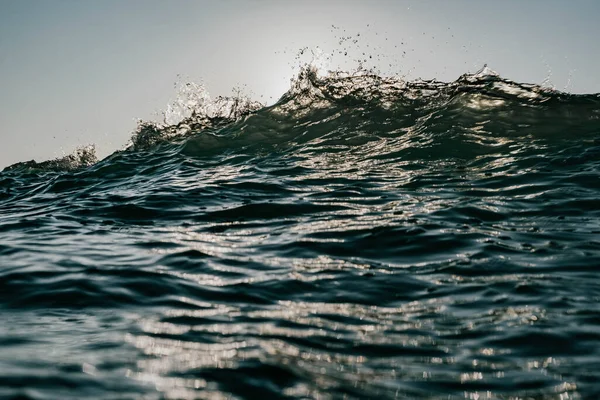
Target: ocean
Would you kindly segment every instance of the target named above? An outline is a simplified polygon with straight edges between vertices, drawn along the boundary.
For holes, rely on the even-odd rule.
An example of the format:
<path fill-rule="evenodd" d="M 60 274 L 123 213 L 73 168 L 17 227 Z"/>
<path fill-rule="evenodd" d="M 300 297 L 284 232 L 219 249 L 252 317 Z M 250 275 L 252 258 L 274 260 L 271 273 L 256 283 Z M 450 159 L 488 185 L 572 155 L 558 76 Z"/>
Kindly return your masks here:
<path fill-rule="evenodd" d="M 4 169 L 0 178 L 0 398 L 13 399 L 549 399 L 600 399 L 600 95 L 578 95 L 505 79 L 486 68 L 448 83 L 421 80 L 409 82 L 368 72 L 319 74 L 307 65 L 293 81 L 290 90 L 269 107 L 242 97 L 209 99 L 191 84 L 178 118 L 140 124 L 127 147 L 99 161 L 92 148 L 83 148 L 68 157 L 44 162 L 23 162 Z"/>

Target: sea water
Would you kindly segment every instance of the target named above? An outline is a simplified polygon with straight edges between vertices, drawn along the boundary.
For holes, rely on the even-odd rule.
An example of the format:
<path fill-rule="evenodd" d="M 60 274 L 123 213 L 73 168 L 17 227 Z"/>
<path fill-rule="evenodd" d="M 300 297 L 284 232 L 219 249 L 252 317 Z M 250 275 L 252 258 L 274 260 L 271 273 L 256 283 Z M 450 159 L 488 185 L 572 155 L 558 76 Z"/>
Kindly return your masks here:
<path fill-rule="evenodd" d="M 507 80 L 486 69 L 451 82 L 407 81 L 367 73 L 319 75 L 306 66 L 280 101 L 266 107 L 240 98 L 211 101 L 197 95 L 192 110 L 176 123 L 142 123 L 127 148 L 99 161 L 89 148 L 59 160 L 19 163 L 0 172 L 0 397 L 25 399 L 309 399 L 408 398 L 533 399 L 600 398 L 600 95 L 576 95 Z"/>

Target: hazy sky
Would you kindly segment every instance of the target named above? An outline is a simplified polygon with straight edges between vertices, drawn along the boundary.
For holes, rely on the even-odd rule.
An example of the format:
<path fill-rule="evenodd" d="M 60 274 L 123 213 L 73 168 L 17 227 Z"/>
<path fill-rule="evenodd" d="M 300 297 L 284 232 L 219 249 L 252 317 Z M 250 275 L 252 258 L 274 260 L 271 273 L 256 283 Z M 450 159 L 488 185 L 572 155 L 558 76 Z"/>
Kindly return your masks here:
<path fill-rule="evenodd" d="M 188 81 L 203 82 L 212 95 L 229 95 L 236 85 L 263 102 L 275 101 L 288 87 L 298 49 L 307 46 L 314 49 L 318 46 L 326 53 L 345 47 L 351 52 L 347 57 L 337 56 L 329 67 L 336 68 L 340 62 L 371 55 L 370 66 L 379 66 L 383 73 L 406 75 L 407 79 L 432 78 L 449 81 L 467 72 L 475 72 L 485 63 L 505 77 L 517 81 L 552 85 L 558 89 L 579 93 L 600 92 L 600 23 L 600 0 L 479 0 L 356 0 L 322 0 L 316 1 L 265 0 L 0 0 L 0 168 L 19 161 L 48 159 L 70 153 L 79 146 L 95 143 L 100 157 L 126 145 L 138 119 L 154 118 L 178 94 L 174 84 Z M 343 35 L 360 40 L 355 46 L 349 40 L 341 46 L 337 43 Z"/>

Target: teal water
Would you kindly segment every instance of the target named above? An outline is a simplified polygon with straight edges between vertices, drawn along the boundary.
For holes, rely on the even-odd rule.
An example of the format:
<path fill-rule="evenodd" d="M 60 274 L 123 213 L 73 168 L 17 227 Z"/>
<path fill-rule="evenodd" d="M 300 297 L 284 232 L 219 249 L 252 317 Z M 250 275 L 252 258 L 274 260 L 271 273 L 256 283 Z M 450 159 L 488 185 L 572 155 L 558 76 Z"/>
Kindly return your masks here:
<path fill-rule="evenodd" d="M 0 172 L 0 398 L 30 399 L 357 399 L 361 398 L 500 399 L 600 399 L 600 95 L 575 95 L 509 81 L 487 70 L 447 83 L 431 81 L 408 82 L 366 74 L 319 76 L 307 67 L 277 104 L 267 107 L 239 99 L 197 100 L 178 122 L 141 124 L 128 147 L 98 162 L 90 148 L 56 161 L 19 163 Z"/>

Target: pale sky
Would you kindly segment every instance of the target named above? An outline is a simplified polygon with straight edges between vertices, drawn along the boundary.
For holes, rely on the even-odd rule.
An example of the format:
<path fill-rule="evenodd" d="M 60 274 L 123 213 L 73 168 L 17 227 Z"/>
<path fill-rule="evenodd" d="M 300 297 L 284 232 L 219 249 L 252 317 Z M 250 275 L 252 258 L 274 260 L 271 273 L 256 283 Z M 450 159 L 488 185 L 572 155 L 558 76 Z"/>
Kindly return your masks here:
<path fill-rule="evenodd" d="M 372 55 L 370 66 L 379 67 L 384 74 L 398 74 L 410 79 L 422 78 L 452 81 L 464 73 L 477 71 L 485 63 L 506 78 L 522 82 L 543 84 L 574 93 L 600 93 L 600 23 L 600 0 L 413 0 L 319 0 L 168 0 L 0 0 L 0 168 L 19 161 L 51 159 L 70 153 L 79 146 L 95 144 L 101 158 L 124 146 L 135 128 L 137 118 L 152 119 L 178 96 L 175 84 L 190 81 L 204 84 L 213 96 L 230 94 L 233 87 L 240 87 L 258 100 L 271 103 L 284 93 L 297 63 L 295 57 L 301 47 L 319 48 L 326 53 L 344 48 L 349 51 L 348 57 L 336 56 L 328 68 L 349 67 L 354 58 Z M 355 46 L 349 40 L 341 46 L 337 43 L 343 35 L 360 40 Z"/>

